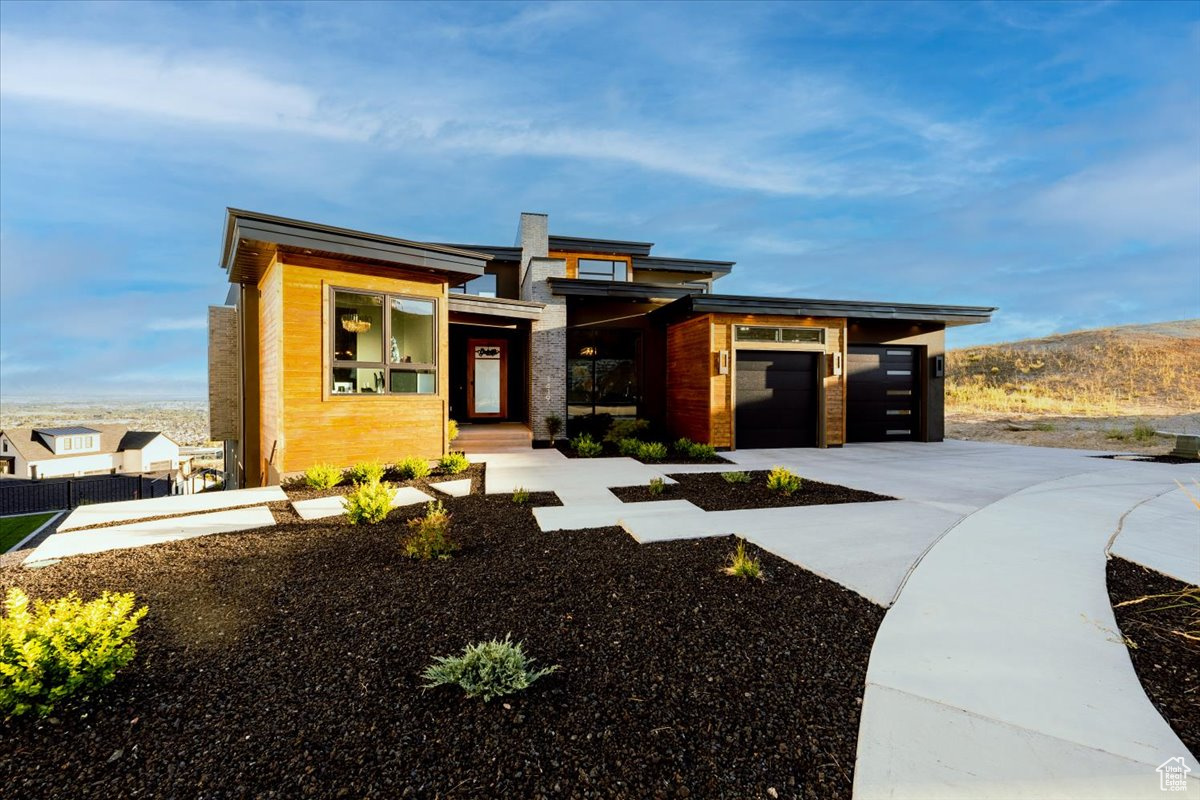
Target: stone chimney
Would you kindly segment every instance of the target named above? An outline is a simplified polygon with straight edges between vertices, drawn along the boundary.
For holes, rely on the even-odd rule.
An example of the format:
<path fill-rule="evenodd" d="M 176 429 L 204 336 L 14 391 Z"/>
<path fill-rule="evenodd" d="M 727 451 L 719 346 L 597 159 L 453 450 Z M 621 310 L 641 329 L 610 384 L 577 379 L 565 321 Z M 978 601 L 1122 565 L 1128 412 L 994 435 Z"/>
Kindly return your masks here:
<path fill-rule="evenodd" d="M 556 415 L 562 422 L 561 431 L 566 432 L 566 336 L 567 314 L 566 297 L 552 295 L 548 277 L 566 277 L 566 260 L 549 258 L 548 216 L 544 214 L 521 213 L 518 242 L 522 250 L 520 277 L 520 299 L 545 304 L 540 317 L 531 322 L 530 341 L 529 412 L 533 440 L 541 444 L 551 439 L 545 418 Z"/>

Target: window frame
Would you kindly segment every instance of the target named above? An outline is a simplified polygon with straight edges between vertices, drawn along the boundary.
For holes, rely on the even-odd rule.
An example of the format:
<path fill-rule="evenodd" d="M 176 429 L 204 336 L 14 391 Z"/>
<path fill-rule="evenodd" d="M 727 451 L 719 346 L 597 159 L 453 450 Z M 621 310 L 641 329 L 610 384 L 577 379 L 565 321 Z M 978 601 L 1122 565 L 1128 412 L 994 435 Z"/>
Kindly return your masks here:
<path fill-rule="evenodd" d="M 826 352 L 830 339 L 830 329 L 823 326 L 789 325 L 772 325 L 733 323 L 730 334 L 734 349 L 759 350 L 806 350 Z M 738 335 L 738 328 L 751 328 L 761 330 L 775 330 L 776 336 L 775 340 L 740 339 Z M 784 341 L 782 337 L 785 330 L 794 330 L 815 331 L 819 335 L 816 340 L 793 342 Z"/>
<path fill-rule="evenodd" d="M 576 258 L 575 268 L 576 278 L 583 280 L 607 280 L 617 282 L 629 282 L 629 263 L 624 260 L 615 258 L 594 256 L 580 256 Z M 583 263 L 587 261 L 608 263 L 613 266 L 608 276 L 604 277 L 602 273 L 590 272 L 585 273 Z M 619 267 L 621 277 L 617 277 Z"/>
<path fill-rule="evenodd" d="M 469 296 L 489 298 L 499 298 L 499 283 L 497 273 L 486 273 L 476 277 L 456 286 L 448 287 L 448 293 Z M 477 291 L 469 291 L 468 288 L 471 284 L 486 278 L 492 278 L 492 294 L 481 294 Z"/>
<path fill-rule="evenodd" d="M 399 292 L 383 291 L 328 284 L 326 296 L 327 319 L 323 347 L 324 374 L 322 383 L 325 399 L 399 397 L 428 398 L 441 396 L 440 375 L 440 306 L 438 297 Z M 353 294 L 381 298 L 383 325 L 381 344 L 382 362 L 336 359 L 335 349 L 339 318 L 336 299 L 338 293 Z M 392 299 L 427 302 L 432 304 L 432 363 L 392 362 L 390 343 L 392 327 Z M 364 369 L 383 371 L 383 391 L 338 393 L 333 391 L 333 373 L 335 369 Z M 433 372 L 433 392 L 395 392 L 390 390 L 392 370 L 416 373 Z"/>

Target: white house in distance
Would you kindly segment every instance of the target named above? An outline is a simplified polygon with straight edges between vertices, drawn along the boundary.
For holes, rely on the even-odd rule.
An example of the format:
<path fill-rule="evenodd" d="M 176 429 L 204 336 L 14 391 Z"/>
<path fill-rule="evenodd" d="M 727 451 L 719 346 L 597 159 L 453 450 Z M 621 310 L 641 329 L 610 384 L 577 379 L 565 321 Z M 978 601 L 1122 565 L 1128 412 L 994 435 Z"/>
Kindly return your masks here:
<path fill-rule="evenodd" d="M 29 428 L 13 428 L 0 431 L 0 477 L 32 479 L 107 474 L 176 473 L 182 470 L 185 476 L 190 459 L 180 456 L 179 445 L 161 432 L 133 431 L 118 425 L 97 424 L 92 426 Z"/>

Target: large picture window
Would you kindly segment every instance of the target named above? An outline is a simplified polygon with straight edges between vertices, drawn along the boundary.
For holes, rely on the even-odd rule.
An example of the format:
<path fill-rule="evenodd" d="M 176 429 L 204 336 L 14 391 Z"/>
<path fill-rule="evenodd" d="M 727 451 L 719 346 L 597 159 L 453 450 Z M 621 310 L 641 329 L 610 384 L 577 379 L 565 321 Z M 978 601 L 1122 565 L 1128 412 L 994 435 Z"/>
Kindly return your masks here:
<path fill-rule="evenodd" d="M 568 331 L 567 342 L 568 356 L 567 360 L 568 378 L 567 394 L 568 416 L 573 417 L 606 414 L 616 417 L 637 417 L 640 398 L 639 389 L 639 362 L 640 332 L 635 330 L 613 329 L 577 329 Z"/>
<path fill-rule="evenodd" d="M 435 394 L 437 385 L 436 374 L 437 328 L 436 301 L 429 299 L 339 290 L 333 290 L 332 341 L 332 374 L 331 391 L 335 394 Z"/>
<path fill-rule="evenodd" d="M 577 277 L 581 279 L 625 281 L 627 277 L 627 266 L 624 260 L 616 260 L 585 258 L 579 258 L 577 262 Z"/>

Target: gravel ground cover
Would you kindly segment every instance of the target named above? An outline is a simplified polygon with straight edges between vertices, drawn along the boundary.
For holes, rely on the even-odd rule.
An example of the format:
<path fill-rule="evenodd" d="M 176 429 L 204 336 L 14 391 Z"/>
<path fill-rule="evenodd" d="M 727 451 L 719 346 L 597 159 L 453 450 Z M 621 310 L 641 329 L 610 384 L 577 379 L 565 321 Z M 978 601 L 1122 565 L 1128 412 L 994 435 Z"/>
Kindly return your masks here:
<path fill-rule="evenodd" d="M 800 489 L 789 495 L 767 489 L 767 471 L 750 471 L 750 482 L 730 484 L 718 473 L 673 474 L 669 476 L 679 483 L 665 486 L 660 494 L 653 496 L 647 486 L 616 487 L 609 489 L 624 502 L 639 502 L 680 499 L 689 501 L 706 511 L 714 511 L 880 501 L 897 499 L 866 491 L 804 479 Z"/>
<path fill-rule="evenodd" d="M 379 526 L 353 527 L 339 520 L 286 523 L 258 531 L 222 534 L 130 550 L 75 557 L 43 570 L 0 569 L 0 591 L 17 585 L 36 597 L 132 590 L 151 609 L 139 632 L 137 657 L 115 682 L 88 700 L 61 705 L 50 718 L 25 717 L 0 723 L 0 782 L 5 794 L 20 798 L 205 797 L 402 797 L 849 798 L 866 662 L 884 611 L 849 591 L 755 548 L 767 579 L 743 582 L 718 571 L 735 545 L 731 537 L 639 545 L 617 528 L 547 534 L 539 531 L 529 510 L 502 494 L 446 500 L 461 549 L 450 561 L 414 562 L 401 556 L 405 522 L 420 509 L 397 509 Z M 459 652 L 467 643 L 508 634 L 523 642 L 538 666 L 561 665 L 525 693 L 481 703 L 451 688 L 422 689 L 420 673 L 435 656 Z M 534 494 L 529 504 L 556 504 L 554 495 Z"/>
<path fill-rule="evenodd" d="M 646 464 L 656 465 L 661 464 L 710 464 L 733 463 L 718 454 L 712 458 L 695 458 L 676 452 L 667 442 L 668 456 L 661 461 L 653 462 L 637 458 L 633 459 Z M 555 448 L 569 458 L 582 458 L 570 445 L 569 440 L 560 440 L 555 443 Z M 605 458 L 622 457 L 616 444 L 609 442 L 602 442 L 604 450 L 597 458 Z"/>
<path fill-rule="evenodd" d="M 472 493 L 482 493 L 486 464 L 478 463 L 469 466 L 465 471 L 456 474 L 448 473 L 435 465 L 430 475 L 424 478 L 400 479 L 392 472 L 385 473 L 384 480 L 396 487 L 411 486 L 425 492 L 439 482 L 471 478 L 472 482 Z M 353 488 L 348 481 L 328 489 L 314 489 L 307 486 L 302 478 L 296 478 L 282 486 L 290 500 L 305 500 L 346 494 Z"/>
<path fill-rule="evenodd" d="M 1123 559 L 1111 558 L 1107 566 L 1107 585 L 1120 631 L 1126 638 L 1134 667 L 1148 696 L 1191 753 L 1200 753 L 1200 641 L 1180 635 L 1180 631 L 1190 631 L 1193 636 L 1200 634 L 1200 596 L 1193 594 L 1191 602 L 1178 598 L 1178 593 L 1189 588 L 1187 584 Z M 1120 603 L 1151 595 L 1172 595 L 1135 604 L 1119 607 Z"/>

